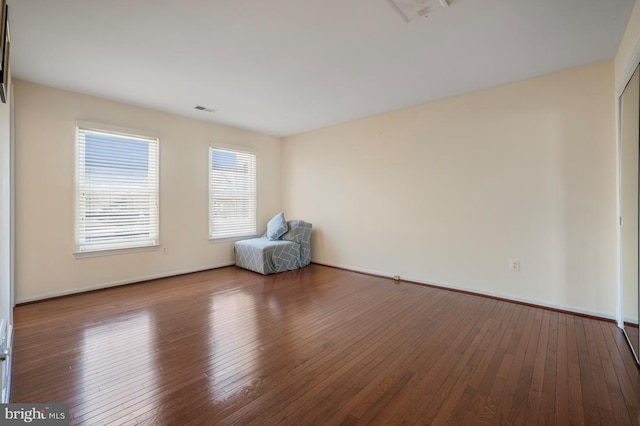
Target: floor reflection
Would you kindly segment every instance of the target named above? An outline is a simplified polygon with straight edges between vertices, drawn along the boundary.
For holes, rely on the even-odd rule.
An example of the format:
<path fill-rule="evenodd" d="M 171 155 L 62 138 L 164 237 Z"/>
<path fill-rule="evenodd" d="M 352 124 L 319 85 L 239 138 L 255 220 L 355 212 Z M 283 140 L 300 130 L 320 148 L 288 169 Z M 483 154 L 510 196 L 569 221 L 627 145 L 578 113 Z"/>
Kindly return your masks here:
<path fill-rule="evenodd" d="M 146 401 L 154 401 L 153 395 L 157 388 L 155 354 L 155 331 L 148 311 L 122 317 L 108 323 L 89 327 L 83 330 L 79 382 L 80 390 L 77 411 L 92 424 L 100 423 L 101 413 L 107 413 L 117 407 L 126 409 L 139 402 L 140 397 L 145 399 L 145 409 L 152 409 Z M 99 401 L 100 409 L 88 412 L 82 407 L 92 405 Z M 108 364 L 109 368 L 103 366 Z"/>
<path fill-rule="evenodd" d="M 241 384 L 253 379 L 258 367 L 260 337 L 258 333 L 258 324 L 256 320 L 256 304 L 253 295 L 242 292 L 235 292 L 230 294 L 212 295 L 210 304 L 211 310 L 209 316 L 209 338 L 208 345 L 210 356 L 210 365 L 207 374 L 210 381 L 209 387 L 212 399 L 216 401 L 226 400 L 242 389 Z"/>

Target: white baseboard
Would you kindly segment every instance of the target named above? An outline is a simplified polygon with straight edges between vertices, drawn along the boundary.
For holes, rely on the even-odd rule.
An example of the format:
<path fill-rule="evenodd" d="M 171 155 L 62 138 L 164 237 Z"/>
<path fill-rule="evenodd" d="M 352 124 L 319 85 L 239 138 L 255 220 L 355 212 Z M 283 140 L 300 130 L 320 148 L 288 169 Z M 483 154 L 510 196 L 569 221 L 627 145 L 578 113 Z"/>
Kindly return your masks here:
<path fill-rule="evenodd" d="M 499 293 L 486 291 L 429 280 L 426 280 L 410 277 L 403 276 L 402 280 L 414 282 L 421 284 L 430 285 L 447 289 L 459 290 L 484 296 L 497 297 L 503 299 L 535 305 L 548 308 L 555 309 L 612 320 L 616 320 L 616 316 L 582 309 L 565 305 L 549 303 L 533 299 L 520 298 Z M 154 275 L 138 277 L 130 279 L 116 281 L 59 292 L 53 292 L 33 297 L 16 299 L 17 304 L 30 302 L 79 293 L 145 281 L 163 278 L 214 269 L 233 265 L 235 261 L 229 261 L 196 268 L 187 269 Z M 364 273 L 392 279 L 394 275 L 386 272 L 353 266 L 327 262 L 316 259 L 311 259 L 312 263 Z"/>
<path fill-rule="evenodd" d="M 525 303 L 542 307 L 597 317 L 609 320 L 616 320 L 616 316 L 582 309 L 570 306 L 549 303 L 538 300 L 514 297 L 509 295 L 481 290 L 434 281 L 404 276 L 400 280 L 439 287 L 446 289 L 458 290 L 485 296 L 495 297 L 512 301 L 517 302 Z M 346 265 L 338 264 L 312 259 L 312 263 L 354 271 L 383 277 L 393 279 L 394 275 L 386 272 Z"/>
<path fill-rule="evenodd" d="M 97 285 L 79 288 L 64 291 L 47 293 L 42 295 L 26 298 L 21 298 L 16 300 L 17 304 L 37 301 L 57 297 L 80 293 L 95 290 L 140 282 L 157 279 L 197 272 L 234 265 L 235 261 L 230 261 L 194 268 L 175 271 L 153 275 L 145 276 L 99 284 Z"/>

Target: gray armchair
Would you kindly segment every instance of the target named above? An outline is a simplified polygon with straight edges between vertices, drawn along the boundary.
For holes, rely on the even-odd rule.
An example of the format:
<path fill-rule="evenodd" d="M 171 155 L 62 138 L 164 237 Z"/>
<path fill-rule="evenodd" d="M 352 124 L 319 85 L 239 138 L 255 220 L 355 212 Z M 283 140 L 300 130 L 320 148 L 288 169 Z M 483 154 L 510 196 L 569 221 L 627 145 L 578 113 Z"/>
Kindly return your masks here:
<path fill-rule="evenodd" d="M 310 244 L 312 224 L 301 220 L 289 220 L 288 225 L 288 231 L 277 240 L 271 240 L 265 237 L 236 241 L 235 248 L 236 266 L 266 275 L 273 273 L 297 269 L 309 265 L 311 258 L 311 249 Z"/>

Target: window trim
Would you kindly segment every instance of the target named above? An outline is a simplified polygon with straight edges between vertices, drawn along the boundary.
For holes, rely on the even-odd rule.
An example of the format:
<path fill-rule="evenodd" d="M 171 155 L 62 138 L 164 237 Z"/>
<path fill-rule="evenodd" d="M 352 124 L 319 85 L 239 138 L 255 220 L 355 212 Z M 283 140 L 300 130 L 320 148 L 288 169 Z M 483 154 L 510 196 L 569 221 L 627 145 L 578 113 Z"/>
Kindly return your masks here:
<path fill-rule="evenodd" d="M 94 257 L 151 251 L 158 251 L 161 247 L 161 231 L 162 227 L 161 218 L 161 175 L 160 171 L 161 159 L 161 151 L 159 134 L 149 131 L 107 124 L 84 120 L 76 120 L 74 124 L 74 139 L 73 160 L 74 170 L 73 193 L 74 212 L 73 221 L 72 255 L 76 258 L 90 258 Z M 77 242 L 77 221 L 79 217 L 79 207 L 78 190 L 79 178 L 78 155 L 78 132 L 80 129 L 92 131 L 111 133 L 121 136 L 144 138 L 157 140 L 158 147 L 157 160 L 158 174 L 157 178 L 158 228 L 158 237 L 155 244 L 144 245 L 125 247 L 113 247 L 100 249 L 84 250 L 79 250 Z"/>
<path fill-rule="evenodd" d="M 134 253 L 154 251 L 158 251 L 162 248 L 161 244 L 157 244 L 151 245 L 137 247 L 119 248 L 115 248 L 99 250 L 91 250 L 78 252 L 74 252 L 73 254 L 75 258 L 89 258 L 116 255 Z"/>
<path fill-rule="evenodd" d="M 250 147 L 241 145 L 234 145 L 210 142 L 207 150 L 208 154 L 207 165 L 208 163 L 207 174 L 207 186 L 208 190 L 207 207 L 207 234 L 209 243 L 223 243 L 232 242 L 254 238 L 258 236 L 258 206 L 259 202 L 258 179 L 259 165 L 258 156 L 256 150 Z M 211 201 L 212 197 L 211 184 L 212 158 L 212 149 L 224 150 L 246 154 L 254 155 L 255 161 L 255 233 L 246 235 L 227 237 L 215 238 L 211 237 L 211 221 L 212 217 L 211 210 Z"/>

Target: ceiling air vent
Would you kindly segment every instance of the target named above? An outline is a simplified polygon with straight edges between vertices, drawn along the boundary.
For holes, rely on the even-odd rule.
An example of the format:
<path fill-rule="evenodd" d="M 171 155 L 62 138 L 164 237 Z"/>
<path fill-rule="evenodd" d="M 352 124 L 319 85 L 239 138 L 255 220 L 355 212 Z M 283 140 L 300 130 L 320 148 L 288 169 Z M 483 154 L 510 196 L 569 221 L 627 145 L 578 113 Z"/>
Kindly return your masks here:
<path fill-rule="evenodd" d="M 449 6 L 448 0 L 388 0 L 396 10 L 403 18 L 407 22 L 419 18 L 425 18 L 431 15 L 441 9 Z"/>
<path fill-rule="evenodd" d="M 203 111 L 211 113 L 215 111 L 214 109 L 209 108 L 199 105 L 197 105 L 193 108 L 200 111 Z"/>

